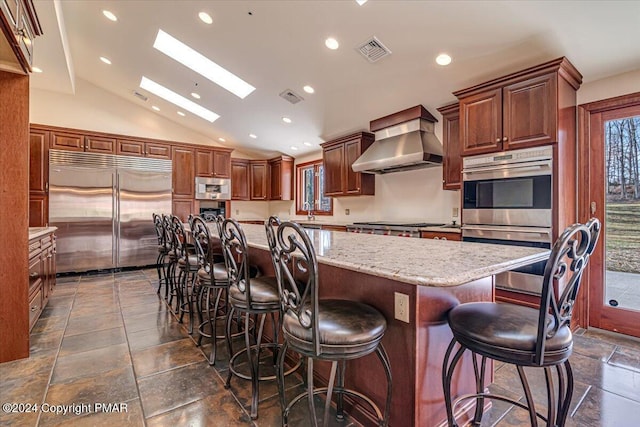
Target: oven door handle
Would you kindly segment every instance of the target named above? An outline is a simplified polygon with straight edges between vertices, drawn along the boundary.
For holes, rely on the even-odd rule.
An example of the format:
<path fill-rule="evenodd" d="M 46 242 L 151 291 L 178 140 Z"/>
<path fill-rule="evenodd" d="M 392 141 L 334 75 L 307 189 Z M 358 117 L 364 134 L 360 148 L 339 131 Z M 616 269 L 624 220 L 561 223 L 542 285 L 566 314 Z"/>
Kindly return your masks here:
<path fill-rule="evenodd" d="M 498 240 L 519 240 L 537 242 L 551 242 L 551 229 L 547 228 L 512 227 L 471 226 L 465 225 L 462 228 L 462 237 L 471 237 Z"/>
<path fill-rule="evenodd" d="M 515 177 L 520 176 L 542 175 L 551 174 L 551 161 L 540 161 L 525 164 L 505 165 L 469 169 L 463 170 L 463 175 L 474 175 L 483 174 L 490 175 L 490 177 L 503 177 L 507 178 L 511 176 Z"/>
<path fill-rule="evenodd" d="M 466 225 L 461 226 L 462 231 L 467 230 L 487 231 L 508 232 L 536 233 L 541 234 L 550 234 L 551 230 L 547 228 L 518 227 L 500 227 L 482 226 Z"/>

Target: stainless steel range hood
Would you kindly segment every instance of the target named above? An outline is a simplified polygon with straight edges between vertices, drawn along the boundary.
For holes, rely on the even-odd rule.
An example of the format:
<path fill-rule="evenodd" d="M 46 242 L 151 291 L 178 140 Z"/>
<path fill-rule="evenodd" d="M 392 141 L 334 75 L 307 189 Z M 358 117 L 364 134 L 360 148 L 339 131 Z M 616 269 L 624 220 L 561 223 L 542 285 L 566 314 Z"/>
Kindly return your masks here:
<path fill-rule="evenodd" d="M 375 142 L 352 164 L 353 172 L 372 173 L 381 174 L 436 166 L 442 164 L 443 148 L 441 143 L 434 134 L 434 123 L 420 118 L 389 127 L 375 132 Z"/>

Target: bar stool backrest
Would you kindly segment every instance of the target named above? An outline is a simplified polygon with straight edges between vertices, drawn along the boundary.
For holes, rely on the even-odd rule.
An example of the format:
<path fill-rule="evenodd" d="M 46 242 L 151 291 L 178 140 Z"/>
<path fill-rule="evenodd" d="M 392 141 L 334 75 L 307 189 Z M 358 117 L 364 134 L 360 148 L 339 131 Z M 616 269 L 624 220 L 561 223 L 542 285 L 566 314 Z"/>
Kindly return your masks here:
<path fill-rule="evenodd" d="M 163 220 L 161 216 L 155 213 L 152 214 L 152 215 L 159 246 L 164 247 L 166 243 L 163 222 Z"/>
<path fill-rule="evenodd" d="M 560 328 L 570 323 L 574 305 L 581 283 L 582 274 L 597 243 L 601 227 L 600 221 L 595 217 L 585 224 L 575 224 L 567 228 L 556 241 L 545 267 L 539 315 L 535 358 L 533 362 L 541 366 L 544 361 L 545 345 L 547 340 L 553 337 Z M 562 291 L 557 298 L 555 289 L 561 289 Z M 551 323 L 548 322 L 551 315 Z"/>
<path fill-rule="evenodd" d="M 172 217 L 169 213 L 169 215 L 162 214 L 162 222 L 165 242 L 169 245 L 171 249 L 175 251 L 174 236 L 173 237 L 172 225 L 171 220 L 172 222 Z"/>
<path fill-rule="evenodd" d="M 300 225 L 294 222 L 287 221 L 279 224 L 275 239 L 268 238 L 273 261 L 276 266 L 281 303 L 283 310 L 295 316 L 302 327 L 311 330 L 313 344 L 315 355 L 319 356 L 321 352 L 319 334 L 319 325 L 317 316 L 318 310 L 318 265 L 314 247 L 308 235 Z"/>
<path fill-rule="evenodd" d="M 191 233 L 192 235 L 199 266 L 204 269 L 208 274 L 211 270 L 211 253 L 210 255 L 211 247 L 211 240 L 209 230 L 204 220 L 199 216 L 194 216 L 191 223 Z"/>
<path fill-rule="evenodd" d="M 251 278 L 248 255 L 248 248 L 245 235 L 239 223 L 233 219 L 229 218 L 223 220 L 221 224 L 221 240 L 226 267 L 230 285 L 235 287 L 244 294 L 248 310 L 252 310 L 253 302 L 251 296 L 251 289 L 250 282 Z"/>
<path fill-rule="evenodd" d="M 183 223 L 180 218 L 174 215 L 171 220 L 172 225 L 174 248 L 177 259 L 183 258 L 188 259 L 187 254 L 188 256 L 186 242 L 187 244 L 187 238 Z"/>

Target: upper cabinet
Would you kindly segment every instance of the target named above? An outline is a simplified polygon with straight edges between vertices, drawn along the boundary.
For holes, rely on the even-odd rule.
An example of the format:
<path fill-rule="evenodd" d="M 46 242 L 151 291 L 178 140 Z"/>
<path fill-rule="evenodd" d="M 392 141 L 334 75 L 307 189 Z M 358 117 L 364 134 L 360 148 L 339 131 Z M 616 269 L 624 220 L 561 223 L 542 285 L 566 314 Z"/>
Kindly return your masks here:
<path fill-rule="evenodd" d="M 461 188 L 461 165 L 462 167 L 460 136 L 460 122 L 459 103 L 455 103 L 437 109 L 443 115 L 443 149 L 444 153 L 443 164 L 443 189 L 448 190 L 456 190 Z"/>
<path fill-rule="evenodd" d="M 575 115 L 575 93 L 581 84 L 582 76 L 568 60 L 564 57 L 469 88 L 454 93 L 460 101 L 459 120 L 462 156 L 495 152 L 519 148 L 525 148 L 560 142 L 566 130 L 560 119 L 571 114 Z M 570 134 L 575 135 L 575 128 Z"/>
<path fill-rule="evenodd" d="M 195 152 L 195 172 L 196 176 L 201 177 L 213 177 L 214 172 L 213 171 L 214 166 L 213 161 L 213 151 L 206 149 L 197 149 Z"/>
<path fill-rule="evenodd" d="M 32 0 L 0 0 L 0 70 L 23 74 L 27 74 L 32 71 L 33 58 L 34 52 L 34 41 L 35 37 L 41 35 L 42 31 Z"/>
<path fill-rule="evenodd" d="M 231 163 L 230 150 L 206 149 L 200 148 L 196 150 L 196 176 L 204 177 L 227 178 L 231 178 Z"/>
<path fill-rule="evenodd" d="M 250 170 L 250 200 L 268 200 L 268 182 L 269 178 L 268 171 L 268 160 L 255 160 L 250 162 L 249 168 Z"/>
<path fill-rule="evenodd" d="M 267 160 L 231 159 L 231 163 L 232 200 L 293 200 L 294 193 L 293 174 L 293 170 L 294 158 L 284 155 L 279 157 Z"/>
<path fill-rule="evenodd" d="M 171 160 L 171 145 L 166 143 L 156 142 L 148 142 L 140 140 L 124 139 L 117 139 L 116 154 L 121 155 L 144 157 L 162 159 Z"/>
<path fill-rule="evenodd" d="M 355 160 L 374 142 L 374 134 L 363 132 L 359 132 L 338 139 L 321 144 L 323 151 L 324 181 L 324 196 L 344 196 L 373 195 L 375 192 L 375 176 L 370 174 L 354 173 L 351 167 Z"/>
<path fill-rule="evenodd" d="M 231 196 L 232 200 L 250 200 L 249 189 L 249 182 L 250 178 L 249 167 L 249 161 L 244 159 L 231 159 L 231 177 L 232 191 Z"/>
<path fill-rule="evenodd" d="M 50 148 L 62 150 L 82 152 L 90 152 L 108 154 L 116 154 L 116 138 L 89 135 L 85 135 L 71 131 L 59 130 L 52 130 L 50 140 Z"/>
<path fill-rule="evenodd" d="M 270 185 L 269 200 L 293 200 L 294 186 L 293 181 L 294 177 L 293 172 L 294 158 L 284 155 L 277 158 L 269 160 L 270 176 Z"/>
<path fill-rule="evenodd" d="M 196 196 L 194 194 L 195 186 L 195 149 L 182 146 L 173 146 L 172 149 L 172 193 L 174 198 L 183 198 L 192 199 Z"/>

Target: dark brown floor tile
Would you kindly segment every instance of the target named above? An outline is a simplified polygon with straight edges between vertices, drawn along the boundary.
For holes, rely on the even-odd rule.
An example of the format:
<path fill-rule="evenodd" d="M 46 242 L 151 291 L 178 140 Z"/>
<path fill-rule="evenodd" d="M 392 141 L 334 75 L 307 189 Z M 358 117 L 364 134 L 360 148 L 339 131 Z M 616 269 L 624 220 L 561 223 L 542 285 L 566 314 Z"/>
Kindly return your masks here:
<path fill-rule="evenodd" d="M 151 417 L 177 408 L 209 396 L 213 396 L 225 393 L 221 379 L 215 371 L 206 362 L 202 362 L 167 371 L 137 380 L 145 416 Z"/>
<path fill-rule="evenodd" d="M 144 418 L 139 398 L 126 402 L 99 402 L 100 406 L 94 406 L 92 413 L 82 416 L 75 417 L 64 421 L 64 427 L 111 427 L 115 426 L 122 427 L 136 427 L 144 425 Z M 106 406 L 115 403 L 117 406 Z M 118 411 L 113 409 L 118 407 Z"/>
<path fill-rule="evenodd" d="M 53 293 L 54 296 L 73 296 L 76 294 L 77 290 L 77 285 L 60 284 L 58 283 L 55 287 Z"/>
<path fill-rule="evenodd" d="M 175 323 L 170 324 L 160 328 L 143 330 L 130 333 L 128 331 L 127 333 L 130 349 L 134 351 L 150 347 L 168 342 L 180 340 L 187 337 L 186 331 L 179 325 Z"/>
<path fill-rule="evenodd" d="M 604 391 L 596 387 L 592 387 L 587 394 L 583 402 L 573 416 L 568 419 L 567 426 L 572 427 L 599 426 L 628 426 L 637 425 L 637 416 L 640 412 L 640 403 L 625 398 L 615 394 Z"/>
<path fill-rule="evenodd" d="M 55 330 L 53 331 L 49 331 L 38 334 L 30 334 L 30 355 L 34 355 L 41 352 L 46 352 L 58 349 L 62 340 L 64 330 Z"/>
<path fill-rule="evenodd" d="M 4 426 L 19 427 L 36 427 L 39 413 L 35 412 L 28 412 L 30 413 L 16 412 L 10 413 L 0 412 L 0 425 Z"/>
<path fill-rule="evenodd" d="M 590 328 L 584 332 L 584 337 L 595 338 L 603 342 L 630 348 L 635 348 L 636 349 L 640 348 L 640 339 L 628 336 L 594 328 Z"/>
<path fill-rule="evenodd" d="M 640 401 L 640 373 L 574 354 L 571 358 L 571 362 L 574 370 L 574 375 L 576 382 L 588 384 L 598 387 L 604 390 L 633 400 Z"/>
<path fill-rule="evenodd" d="M 581 336 L 574 336 L 573 345 L 573 351 L 578 354 L 606 362 L 612 355 L 616 347 L 617 346 L 585 335 Z"/>
<path fill-rule="evenodd" d="M 192 340 L 188 338 L 152 347 L 132 353 L 133 362 L 137 378 L 141 378 L 153 374 L 193 363 L 198 363 L 203 361 L 204 357 L 200 350 L 198 350 Z"/>
<path fill-rule="evenodd" d="M 115 328 L 123 326 L 122 315 L 118 312 L 113 312 L 109 313 L 96 313 L 92 315 L 77 317 L 70 317 L 65 333 L 65 336 L 75 335 L 99 330 Z"/>
<path fill-rule="evenodd" d="M 23 378 L 27 378 L 40 373 L 51 373 L 51 371 L 55 362 L 57 351 L 55 350 L 51 350 L 33 354 L 28 358 L 4 363 L 0 364 L 0 380 L 2 383 L 0 389 L 4 387 L 5 382 Z"/>
<path fill-rule="evenodd" d="M 3 379 L 0 393 L 2 400 L 0 403 L 10 402 L 19 403 L 42 403 L 44 398 L 50 374 L 50 370 L 44 370 L 39 372 L 10 380 Z"/>
<path fill-rule="evenodd" d="M 144 304 L 132 306 L 122 307 L 122 314 L 126 322 L 128 318 L 138 316 L 145 314 L 160 313 L 166 312 L 169 310 L 166 305 L 163 301 L 158 301 L 157 303 L 151 304 Z"/>
<path fill-rule="evenodd" d="M 56 304 L 51 303 L 47 304 L 39 318 L 43 318 L 63 316 L 68 316 L 71 309 L 72 303 L 72 299 L 69 299 L 67 303 L 66 300 L 64 303 Z"/>
<path fill-rule="evenodd" d="M 108 313 L 119 313 L 120 309 L 118 303 L 108 303 L 110 304 L 104 304 L 88 305 L 76 306 L 75 304 L 71 311 L 70 315 L 70 319 L 74 319 L 80 317 L 84 317 L 98 315 L 102 315 Z"/>
<path fill-rule="evenodd" d="M 608 363 L 612 365 L 632 370 L 640 373 L 640 346 L 638 349 L 634 349 L 622 347 L 618 347 L 618 348 L 610 358 Z"/>
<path fill-rule="evenodd" d="M 505 417 L 508 412 L 515 407 L 510 403 L 494 399 L 490 401 L 492 405 L 488 411 L 483 414 L 481 426 L 493 426 L 500 420 Z M 522 394 L 514 393 L 495 384 L 491 384 L 489 387 L 490 393 L 507 397 L 513 399 L 518 400 Z"/>
<path fill-rule="evenodd" d="M 32 334 L 35 334 L 47 332 L 60 330 L 64 330 L 68 317 L 69 316 L 64 315 L 62 316 L 55 316 L 43 318 L 38 319 L 35 324 L 31 331 Z"/>
<path fill-rule="evenodd" d="M 78 378 L 95 376 L 100 373 L 120 368 L 126 367 L 131 365 L 131 361 L 127 344 L 120 344 L 97 349 L 58 357 L 51 380 L 51 384 L 64 383 Z"/>
<path fill-rule="evenodd" d="M 166 311 L 158 311 L 134 316 L 124 317 L 124 323 L 128 334 L 144 330 L 153 329 L 159 330 L 168 326 L 171 324 L 177 324 L 176 320 L 170 312 Z"/>
<path fill-rule="evenodd" d="M 152 304 L 150 305 L 157 304 L 162 299 L 155 294 L 152 295 L 147 295 L 128 297 L 130 298 L 122 297 L 120 299 L 120 304 L 122 308 L 126 307 L 138 305 L 147 305 Z"/>
<path fill-rule="evenodd" d="M 221 392 L 178 408 L 147 419 L 146 423 L 148 427 L 181 426 L 187 425 L 192 426 L 244 426 L 251 425 L 251 421 L 249 417 L 239 406 L 231 394 L 225 392 Z"/>
<path fill-rule="evenodd" d="M 75 353 L 83 352 L 109 346 L 126 343 L 126 336 L 123 327 L 119 327 L 81 334 L 76 335 L 66 336 L 63 339 L 59 355 L 64 356 Z"/>
<path fill-rule="evenodd" d="M 97 402 L 126 402 L 137 398 L 136 384 L 131 367 L 125 367 L 102 373 L 96 376 L 78 379 L 68 383 L 50 385 L 45 401 L 52 405 L 67 405 L 71 403 L 92 405 Z M 75 420 L 76 414 L 59 415 L 42 413 L 39 426 L 55 425 L 67 420 Z"/>

